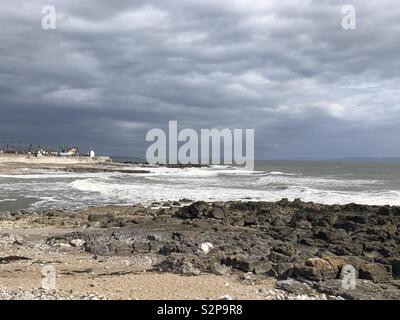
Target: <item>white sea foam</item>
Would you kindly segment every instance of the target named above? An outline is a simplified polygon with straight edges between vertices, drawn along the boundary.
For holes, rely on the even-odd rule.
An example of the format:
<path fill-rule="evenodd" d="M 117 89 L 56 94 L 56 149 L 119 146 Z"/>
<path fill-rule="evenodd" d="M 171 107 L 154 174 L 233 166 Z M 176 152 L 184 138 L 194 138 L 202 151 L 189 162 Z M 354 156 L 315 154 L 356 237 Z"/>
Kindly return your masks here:
<path fill-rule="evenodd" d="M 399 191 L 390 190 L 378 193 L 364 192 L 323 190 L 301 186 L 289 186 L 283 189 L 275 188 L 268 190 L 252 189 L 248 189 L 219 185 L 206 185 L 196 182 L 191 185 L 185 184 L 179 184 L 168 186 L 168 184 L 155 184 L 145 185 L 138 183 L 125 184 L 125 185 L 110 183 L 91 178 L 73 181 L 70 185 L 71 187 L 84 192 L 96 192 L 114 201 L 122 201 L 148 203 L 153 201 L 172 200 L 178 200 L 182 198 L 188 198 L 195 200 L 223 201 L 249 199 L 260 201 L 276 201 L 285 197 L 291 200 L 296 198 L 300 198 L 305 201 L 311 201 L 329 204 L 342 204 L 354 202 L 364 204 L 386 205 L 384 204 L 400 205 Z"/>
<path fill-rule="evenodd" d="M 0 202 L 14 202 L 18 200 L 14 198 L 7 198 L 5 199 L 0 199 Z"/>

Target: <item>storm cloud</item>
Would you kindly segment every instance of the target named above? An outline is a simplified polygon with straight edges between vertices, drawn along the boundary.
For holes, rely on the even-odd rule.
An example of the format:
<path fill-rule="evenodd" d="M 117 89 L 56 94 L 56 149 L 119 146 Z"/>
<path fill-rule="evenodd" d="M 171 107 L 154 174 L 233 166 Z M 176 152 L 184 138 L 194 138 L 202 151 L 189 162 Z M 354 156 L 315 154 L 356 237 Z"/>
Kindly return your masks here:
<path fill-rule="evenodd" d="M 275 158 L 388 157 L 400 156 L 400 58 L 400 5 L 398 0 L 363 1 L 309 0 L 217 0 L 154 1 L 64 0 L 3 0 L 0 9 L 0 143 L 78 144 L 84 149 L 94 147 L 100 152 L 115 155 L 144 156 L 146 148 L 145 134 L 151 128 L 167 128 L 169 120 L 177 120 L 180 128 L 255 128 L 256 159 Z M 57 13 L 57 29 L 43 30 L 41 25 L 43 5 L 54 5 Z M 343 16 L 342 7 L 349 4 L 355 6 L 357 17 L 356 30 L 344 30 L 341 24 Z"/>

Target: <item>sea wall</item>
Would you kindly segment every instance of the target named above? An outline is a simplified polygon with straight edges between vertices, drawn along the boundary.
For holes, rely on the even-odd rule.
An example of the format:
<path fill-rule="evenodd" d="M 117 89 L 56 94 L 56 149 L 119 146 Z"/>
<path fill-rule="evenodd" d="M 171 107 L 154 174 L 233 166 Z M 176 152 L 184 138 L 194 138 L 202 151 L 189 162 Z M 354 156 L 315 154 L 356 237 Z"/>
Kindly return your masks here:
<path fill-rule="evenodd" d="M 0 154 L 0 163 L 24 163 L 47 164 L 83 164 L 111 162 L 111 158 L 104 156 L 95 157 L 81 156 L 72 156 L 68 157 L 68 156 L 63 157 L 55 156 L 43 156 L 39 157 L 26 155 L 14 154 Z"/>

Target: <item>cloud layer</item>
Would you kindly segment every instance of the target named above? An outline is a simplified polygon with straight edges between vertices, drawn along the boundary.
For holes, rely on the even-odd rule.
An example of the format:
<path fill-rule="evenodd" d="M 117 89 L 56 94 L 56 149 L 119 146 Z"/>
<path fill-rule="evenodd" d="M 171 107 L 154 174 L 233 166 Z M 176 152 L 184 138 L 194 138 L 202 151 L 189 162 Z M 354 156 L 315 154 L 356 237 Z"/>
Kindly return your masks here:
<path fill-rule="evenodd" d="M 397 0 L 348 1 L 343 3 L 333 0 L 278 0 L 274 1 L 214 0 L 159 1 L 57 0 L 40 1 L 4 0 L 0 9 L 0 142 L 63 144 L 79 144 L 83 148 L 96 147 L 100 152 L 121 155 L 144 156 L 147 144 L 144 137 L 150 128 L 166 128 L 169 120 L 177 120 L 181 128 L 254 128 L 256 133 L 256 158 L 320 158 L 358 156 L 400 156 L 400 87 L 399 83 L 400 63 L 398 56 L 400 49 L 400 5 Z M 342 8 L 345 4 L 352 4 L 357 10 L 357 30 L 347 32 L 341 28 Z M 57 13 L 57 30 L 41 29 L 42 7 L 47 4 L 55 6 Z"/>

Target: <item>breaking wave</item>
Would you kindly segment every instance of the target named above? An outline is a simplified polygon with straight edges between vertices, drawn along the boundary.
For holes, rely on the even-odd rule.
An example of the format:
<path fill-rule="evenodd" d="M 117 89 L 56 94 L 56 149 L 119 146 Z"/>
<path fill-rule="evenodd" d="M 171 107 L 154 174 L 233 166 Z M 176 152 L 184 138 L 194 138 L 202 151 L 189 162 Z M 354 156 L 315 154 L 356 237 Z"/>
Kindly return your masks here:
<path fill-rule="evenodd" d="M 193 200 L 216 201 L 244 200 L 263 201 L 275 201 L 285 198 L 292 200 L 299 198 L 305 201 L 311 201 L 328 204 L 336 204 L 355 203 L 375 205 L 400 205 L 400 188 L 393 187 L 385 180 L 381 180 L 374 176 L 368 176 L 350 175 L 345 172 L 333 175 L 299 173 L 299 170 L 265 170 L 251 171 L 241 168 L 221 166 L 212 166 L 203 168 L 150 168 L 151 172 L 134 174 L 124 173 L 80 173 L 40 172 L 21 172 L 17 174 L 6 174 L 0 175 L 0 188 L 1 192 L 0 207 L 3 202 L 5 207 L 9 207 L 11 203 L 28 203 L 32 209 L 53 208 L 76 208 L 93 205 L 123 204 L 130 205 L 138 203 L 149 204 L 155 202 L 179 200 L 185 198 Z"/>

